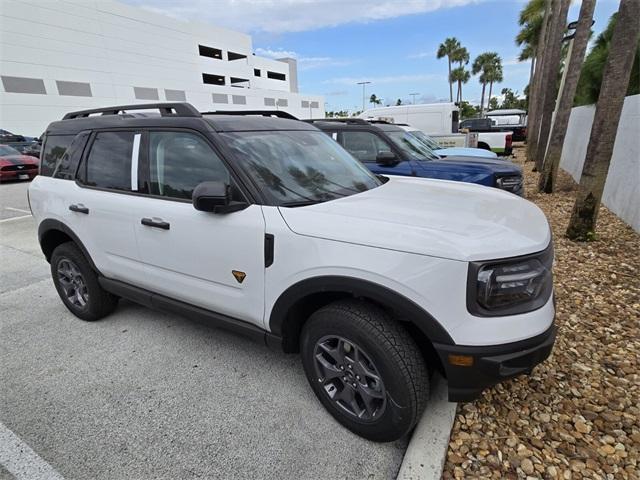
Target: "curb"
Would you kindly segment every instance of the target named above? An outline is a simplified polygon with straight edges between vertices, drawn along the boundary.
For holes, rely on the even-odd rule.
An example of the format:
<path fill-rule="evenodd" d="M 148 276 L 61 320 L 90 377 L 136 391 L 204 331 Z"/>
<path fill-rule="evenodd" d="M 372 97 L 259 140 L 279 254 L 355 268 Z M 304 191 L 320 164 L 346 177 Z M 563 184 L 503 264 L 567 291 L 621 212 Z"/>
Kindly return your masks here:
<path fill-rule="evenodd" d="M 424 413 L 413 433 L 406 451 L 396 480 L 435 480 L 441 478 L 444 465 L 451 431 L 455 418 L 457 403 L 447 402 L 447 387 L 446 380 L 436 373 L 431 383 L 431 395 Z"/>

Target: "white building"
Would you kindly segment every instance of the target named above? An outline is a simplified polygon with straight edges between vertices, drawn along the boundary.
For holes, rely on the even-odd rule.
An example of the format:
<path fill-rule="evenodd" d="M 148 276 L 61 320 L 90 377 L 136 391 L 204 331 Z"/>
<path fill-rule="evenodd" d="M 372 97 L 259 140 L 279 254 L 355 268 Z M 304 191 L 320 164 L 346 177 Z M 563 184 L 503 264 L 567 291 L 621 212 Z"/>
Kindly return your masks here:
<path fill-rule="evenodd" d="M 296 60 L 292 59 L 274 60 L 253 55 L 251 37 L 242 33 L 198 23 L 184 22 L 110 0 L 0 0 L 0 128 L 26 135 L 39 136 L 49 123 L 74 110 L 123 104 L 170 101 L 187 101 L 202 111 L 223 110 L 274 109 L 285 110 L 300 118 L 324 117 L 323 97 L 298 93 Z"/>

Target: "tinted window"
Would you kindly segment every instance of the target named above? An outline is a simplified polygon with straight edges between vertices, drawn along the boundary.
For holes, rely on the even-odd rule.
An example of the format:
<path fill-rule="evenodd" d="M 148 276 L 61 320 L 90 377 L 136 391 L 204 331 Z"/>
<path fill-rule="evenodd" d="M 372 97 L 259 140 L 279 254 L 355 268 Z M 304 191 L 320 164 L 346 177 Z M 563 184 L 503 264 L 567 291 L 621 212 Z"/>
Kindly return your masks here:
<path fill-rule="evenodd" d="M 222 181 L 230 184 L 230 176 L 222 161 L 208 144 L 200 137 L 194 134 L 182 132 L 151 132 L 149 142 L 150 147 L 149 158 L 149 175 L 150 179 L 149 192 L 154 195 L 184 199 L 191 199 L 194 188 L 203 181 Z"/>
<path fill-rule="evenodd" d="M 345 131 L 341 133 L 340 142 L 344 148 L 360 161 L 371 162 L 375 162 L 377 158 L 378 153 L 385 152 L 390 152 L 391 148 L 375 134 L 369 132 L 359 131 Z"/>
<path fill-rule="evenodd" d="M 40 174 L 46 176 L 52 176 L 56 166 L 60 161 L 62 157 L 71 143 L 74 137 L 73 135 L 47 135 L 41 156 Z"/>
<path fill-rule="evenodd" d="M 96 136 L 91 148 L 86 164 L 85 177 L 85 183 L 90 186 L 120 190 L 131 191 L 131 163 L 134 132 L 99 132 Z"/>

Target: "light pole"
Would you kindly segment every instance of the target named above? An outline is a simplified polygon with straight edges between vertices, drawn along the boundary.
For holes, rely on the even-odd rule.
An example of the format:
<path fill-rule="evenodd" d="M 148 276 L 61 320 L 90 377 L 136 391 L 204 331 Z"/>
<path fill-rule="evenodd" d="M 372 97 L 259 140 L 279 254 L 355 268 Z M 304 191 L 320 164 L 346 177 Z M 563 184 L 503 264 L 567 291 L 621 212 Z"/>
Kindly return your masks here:
<path fill-rule="evenodd" d="M 415 104 L 415 97 L 421 93 L 411 93 L 409 94 L 412 98 L 412 104 Z"/>
<path fill-rule="evenodd" d="M 362 107 L 362 111 L 366 110 L 365 109 L 365 92 L 366 84 L 370 84 L 372 82 L 368 81 L 365 81 L 361 82 L 357 82 L 358 85 L 362 85 L 363 93 Z"/>

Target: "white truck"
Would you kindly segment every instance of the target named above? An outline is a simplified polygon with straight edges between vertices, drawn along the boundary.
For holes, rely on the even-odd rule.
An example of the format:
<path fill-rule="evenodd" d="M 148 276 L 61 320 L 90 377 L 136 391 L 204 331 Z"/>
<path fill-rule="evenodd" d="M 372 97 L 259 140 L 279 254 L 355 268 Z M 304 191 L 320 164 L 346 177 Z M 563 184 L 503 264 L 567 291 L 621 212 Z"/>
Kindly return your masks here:
<path fill-rule="evenodd" d="M 416 128 L 431 136 L 442 148 L 463 147 L 480 148 L 492 151 L 500 155 L 511 154 L 511 132 L 469 132 L 459 133 L 459 110 L 455 103 L 434 103 L 431 104 L 404 105 L 372 108 L 361 113 L 359 117 L 365 119 L 385 120 L 397 124 L 406 124 Z"/>

